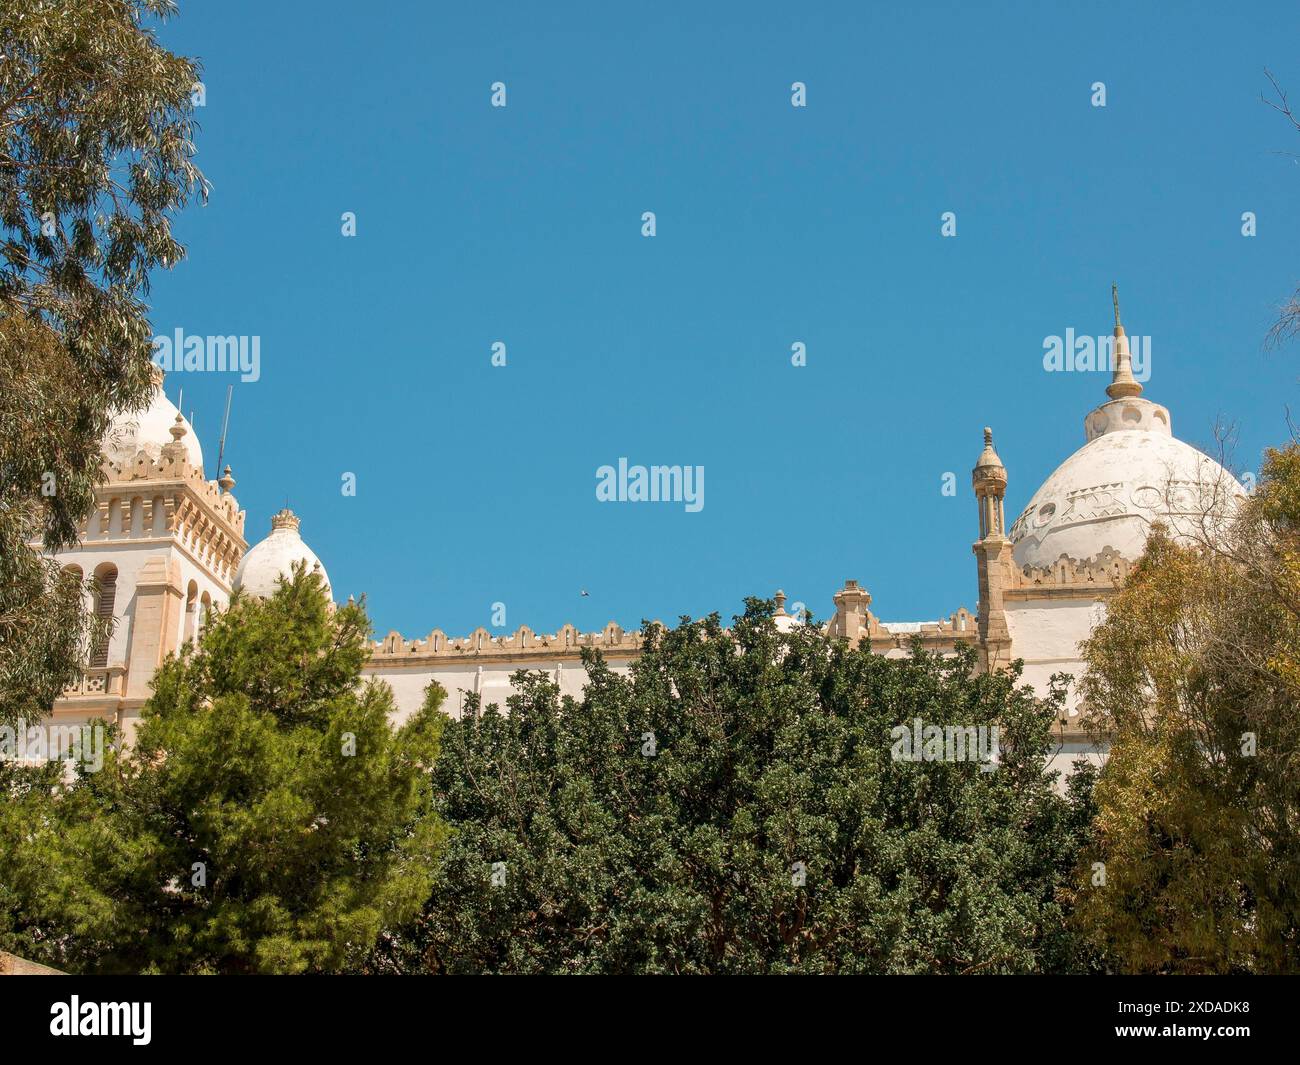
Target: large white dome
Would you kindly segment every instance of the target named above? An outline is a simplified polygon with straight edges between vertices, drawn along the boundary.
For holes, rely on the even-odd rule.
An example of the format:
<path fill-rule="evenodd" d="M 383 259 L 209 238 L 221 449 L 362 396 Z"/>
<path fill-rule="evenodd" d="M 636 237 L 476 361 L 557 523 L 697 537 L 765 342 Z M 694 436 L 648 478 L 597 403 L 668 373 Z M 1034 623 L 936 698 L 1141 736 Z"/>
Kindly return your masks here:
<path fill-rule="evenodd" d="M 1231 513 L 1244 492 L 1235 479 L 1215 460 L 1172 436 L 1168 410 L 1137 395 L 1130 383 L 1114 399 L 1091 412 L 1085 420 L 1086 444 L 1063 462 L 1038 490 L 1009 532 L 1016 566 L 1049 567 L 1064 556 L 1081 561 L 1091 559 L 1109 547 L 1131 562 L 1139 559 L 1152 523 L 1161 520 L 1179 538 L 1195 538 L 1202 528 L 1212 533 Z"/>
<path fill-rule="evenodd" d="M 272 533 L 245 553 L 235 577 L 234 588 L 262 598 L 268 598 L 275 593 L 278 577 L 291 578 L 293 564 L 302 561 L 306 563 L 308 572 L 319 570 L 327 596 L 332 592 L 328 577 L 318 557 L 302 539 L 299 532 L 300 519 L 291 511 L 285 508 L 272 517 Z"/>
<path fill-rule="evenodd" d="M 161 371 L 155 368 L 154 389 L 149 406 L 143 411 L 124 412 L 115 416 L 101 446 L 105 457 L 116 466 L 127 468 L 133 466 L 137 453 L 144 450 L 155 462 L 160 461 L 163 446 L 172 442 L 171 428 L 179 424 L 186 430 L 181 438 L 189 463 L 196 468 L 202 468 L 203 458 L 200 445 L 191 425 L 163 392 Z"/>

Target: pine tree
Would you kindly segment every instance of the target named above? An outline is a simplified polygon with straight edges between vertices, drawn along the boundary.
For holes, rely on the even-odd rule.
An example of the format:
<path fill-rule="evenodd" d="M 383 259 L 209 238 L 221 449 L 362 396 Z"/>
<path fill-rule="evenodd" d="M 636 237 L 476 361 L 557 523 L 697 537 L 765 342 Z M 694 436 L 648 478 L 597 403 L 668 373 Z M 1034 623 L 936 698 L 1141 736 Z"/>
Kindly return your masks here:
<path fill-rule="evenodd" d="M 10 908 L 9 950 L 74 972 L 281 973 L 336 971 L 359 963 L 386 927 L 410 920 L 427 898 L 445 830 L 432 808 L 429 772 L 438 752 L 441 692 L 434 690 L 424 709 L 395 729 L 391 691 L 382 683 L 361 683 L 370 627 L 361 604 L 332 609 L 317 576 L 301 568 L 267 601 L 235 596 L 228 611 L 216 614 L 193 646 L 160 668 L 133 747 L 54 796 L 32 787 L 0 816 L 0 902 Z"/>

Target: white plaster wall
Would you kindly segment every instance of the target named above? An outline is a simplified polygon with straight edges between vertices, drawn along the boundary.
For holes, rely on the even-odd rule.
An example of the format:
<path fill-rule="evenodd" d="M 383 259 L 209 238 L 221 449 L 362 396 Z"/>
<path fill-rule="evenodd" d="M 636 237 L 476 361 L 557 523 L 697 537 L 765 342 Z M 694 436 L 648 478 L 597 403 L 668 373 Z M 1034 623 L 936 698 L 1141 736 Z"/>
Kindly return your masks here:
<path fill-rule="evenodd" d="M 1081 758 L 1096 767 L 1100 767 L 1105 760 L 1108 749 L 1108 745 L 1098 746 L 1090 742 L 1057 744 L 1059 749 L 1048 759 L 1047 770 L 1060 772 L 1054 788 L 1058 793 L 1065 794 L 1069 777 L 1073 774 L 1075 762 Z"/>
<path fill-rule="evenodd" d="M 185 603 L 189 584 L 192 579 L 197 584 L 195 628 L 193 636 L 196 638 L 201 629 L 201 619 L 202 599 L 205 592 L 209 595 L 214 608 L 226 609 L 229 599 L 229 594 L 225 587 L 221 584 L 184 549 L 177 546 L 173 557 L 179 562 L 180 576 L 180 585 L 182 594 L 180 616 L 176 626 L 175 646 L 179 648 L 184 641 L 185 623 Z"/>
<path fill-rule="evenodd" d="M 509 677 L 523 667 L 516 663 L 483 666 L 481 676 L 477 662 L 469 660 L 463 663 L 441 663 L 431 668 L 394 665 L 380 662 L 368 664 L 364 670 L 364 677 L 383 680 L 392 688 L 397 709 L 393 723 L 401 724 L 422 706 L 425 690 L 431 682 L 436 681 L 449 693 L 441 709 L 457 718 L 463 709 L 466 694 L 478 691 L 484 706 L 495 702 L 503 708 L 512 691 Z M 580 698 L 587 679 L 586 670 L 578 663 L 542 660 L 527 665 L 528 671 L 546 670 L 554 679 L 558 675 L 561 694 Z M 625 676 L 631 667 L 626 663 L 610 663 L 612 671 Z"/>
<path fill-rule="evenodd" d="M 206 591 L 214 603 L 224 607 L 228 601 L 228 594 L 222 585 L 195 560 L 187 550 L 177 545 L 170 539 L 143 540 L 139 542 L 123 541 L 108 543 L 101 538 L 99 542 L 87 540 L 81 547 L 57 553 L 55 557 L 61 566 L 77 565 L 88 578 L 104 563 L 112 563 L 119 570 L 114 606 L 115 628 L 109 644 L 108 661 L 109 666 L 125 666 L 128 662 L 135 608 L 135 599 L 140 573 L 147 563 L 154 558 L 178 561 L 181 577 L 182 603 L 181 617 L 177 624 L 176 643 L 178 647 L 183 637 L 184 615 L 184 594 L 191 579 L 197 583 L 199 600 Z M 86 601 L 87 610 L 93 610 L 93 602 Z"/>
<path fill-rule="evenodd" d="M 1007 624 L 1012 640 L 1011 657 L 1024 659 L 1023 681 L 1031 684 L 1040 695 L 1047 695 L 1051 676 L 1059 672 L 1072 673 L 1074 680 L 1070 687 L 1066 706 L 1072 717 L 1078 711 L 1078 683 L 1085 669 L 1077 645 L 1089 636 L 1093 627 L 1104 615 L 1104 604 L 1093 601 L 1065 599 L 1039 599 L 1005 604 Z"/>

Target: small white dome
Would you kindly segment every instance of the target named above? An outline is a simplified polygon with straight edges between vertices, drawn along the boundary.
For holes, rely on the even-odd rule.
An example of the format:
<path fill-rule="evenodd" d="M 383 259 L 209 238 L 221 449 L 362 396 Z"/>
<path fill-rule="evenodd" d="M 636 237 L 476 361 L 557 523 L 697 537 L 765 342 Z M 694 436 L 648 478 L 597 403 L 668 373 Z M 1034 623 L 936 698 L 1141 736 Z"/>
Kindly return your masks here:
<path fill-rule="evenodd" d="M 774 597 L 776 607 L 773 620 L 778 632 L 787 633 L 793 630 L 803 623 L 804 619 L 802 615 L 787 614 L 784 608 L 786 597 L 785 593 L 778 589 Z"/>
<path fill-rule="evenodd" d="M 284 509 L 272 517 L 272 533 L 245 553 L 235 577 L 234 587 L 254 596 L 269 598 L 276 590 L 278 577 L 291 578 L 293 564 L 302 561 L 306 563 L 308 572 L 319 570 L 326 594 L 330 596 L 331 588 L 327 574 L 318 557 L 303 541 L 299 532 L 300 519 L 290 510 Z"/>
<path fill-rule="evenodd" d="M 145 410 L 119 413 L 114 418 L 102 444 L 103 454 L 115 465 L 125 468 L 133 466 L 138 452 L 143 451 L 155 461 L 160 461 L 163 446 L 172 442 L 172 428 L 178 424 L 184 428 L 181 443 L 185 447 L 188 463 L 201 470 L 203 463 L 201 447 L 190 423 L 182 415 L 179 424 L 176 419 L 181 412 L 163 393 L 161 370 L 155 369 L 153 394 L 149 405 Z"/>
<path fill-rule="evenodd" d="M 1213 527 L 1222 522 L 1245 492 L 1221 465 L 1197 449 L 1173 437 L 1167 409 L 1131 394 L 1102 405 L 1085 418 L 1086 444 L 1063 462 L 1038 490 L 1009 532 L 1016 566 L 1049 567 L 1064 556 L 1079 560 L 1092 559 L 1108 547 L 1132 562 L 1141 556 L 1152 522 L 1163 521 L 1177 537 L 1191 537 L 1207 514 Z"/>

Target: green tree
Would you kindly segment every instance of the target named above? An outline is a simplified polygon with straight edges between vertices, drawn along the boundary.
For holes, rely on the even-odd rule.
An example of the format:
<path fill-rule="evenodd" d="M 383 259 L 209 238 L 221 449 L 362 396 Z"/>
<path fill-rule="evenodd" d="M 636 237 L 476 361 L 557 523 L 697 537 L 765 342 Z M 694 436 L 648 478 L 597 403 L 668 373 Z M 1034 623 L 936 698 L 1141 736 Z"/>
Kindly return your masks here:
<path fill-rule="evenodd" d="M 562 698 L 545 674 L 517 673 L 508 715 L 491 706 L 448 725 L 433 776 L 439 807 L 454 831 L 422 919 L 390 940 L 375 966 L 441 972 L 745 973 L 750 972 L 1030 972 L 1082 967 L 1056 896 L 1073 868 L 1088 816 L 1085 777 L 1069 799 L 1057 793 L 1044 767 L 1056 710 L 1016 684 L 1016 674 L 977 675 L 970 647 L 947 659 L 915 649 L 910 659 L 892 660 L 830 640 L 812 625 L 781 634 L 771 620 L 771 602 L 752 601 L 729 632 L 714 617 L 648 630 L 643 654 L 625 678 L 592 653 L 585 657 L 591 679 L 581 699 Z M 910 730 L 919 716 L 926 724 L 999 727 L 1001 758 L 993 772 L 968 762 L 895 760 L 895 725 Z"/>
<path fill-rule="evenodd" d="M 386 684 L 360 682 L 370 625 L 360 604 L 332 609 L 316 575 L 301 568 L 267 601 L 239 597 L 207 624 L 198 643 L 160 668 L 133 747 L 67 789 L 28 787 L 0 813 L 0 896 L 12 929 L 0 943 L 20 954 L 75 972 L 276 973 L 341 970 L 363 959 L 384 927 L 410 920 L 428 896 L 445 827 L 433 811 L 429 775 L 443 721 L 436 688 L 422 710 L 396 729 L 388 721 L 395 708 Z"/>
<path fill-rule="evenodd" d="M 0 722 L 39 716 L 76 673 L 90 635 L 80 607 L 83 590 L 29 545 L 39 543 L 51 550 L 75 543 L 79 521 L 90 511 L 101 462 L 100 446 L 113 412 L 143 406 L 150 388 L 151 331 L 143 301 L 153 270 L 174 265 L 184 254 L 169 228 L 172 216 L 207 187 L 192 161 L 194 64 L 161 48 L 148 24 L 176 10 L 170 0 L 6 0 L 0 7 Z"/>
<path fill-rule="evenodd" d="M 1145 554 L 1084 649 L 1089 669 L 1082 684 L 1094 728 L 1112 735 L 1112 752 L 1096 786 L 1096 836 L 1082 872 L 1076 922 L 1121 971 L 1171 973 L 1294 972 L 1300 970 L 1300 696 L 1300 446 L 1268 454 L 1259 486 L 1226 534 L 1191 544 L 1177 542 L 1159 527 L 1149 539 Z"/>

